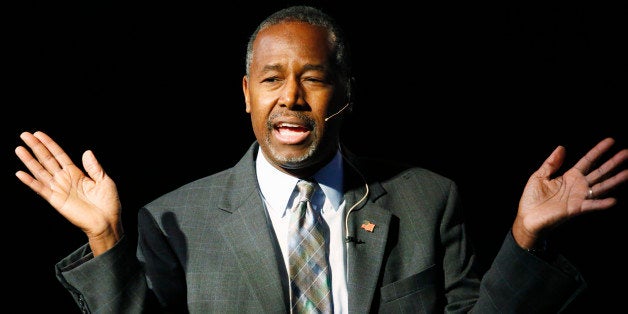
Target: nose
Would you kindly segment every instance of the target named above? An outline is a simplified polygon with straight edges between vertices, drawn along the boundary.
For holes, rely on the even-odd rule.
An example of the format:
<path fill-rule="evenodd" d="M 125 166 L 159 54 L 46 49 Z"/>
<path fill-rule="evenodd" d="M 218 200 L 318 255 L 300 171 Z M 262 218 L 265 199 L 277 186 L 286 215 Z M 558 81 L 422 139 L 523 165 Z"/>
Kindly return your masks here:
<path fill-rule="evenodd" d="M 304 92 L 301 85 L 298 80 L 299 79 L 291 78 L 286 80 L 282 90 L 280 101 L 280 105 L 286 107 L 287 109 L 294 110 L 295 107 L 301 107 L 305 105 Z"/>

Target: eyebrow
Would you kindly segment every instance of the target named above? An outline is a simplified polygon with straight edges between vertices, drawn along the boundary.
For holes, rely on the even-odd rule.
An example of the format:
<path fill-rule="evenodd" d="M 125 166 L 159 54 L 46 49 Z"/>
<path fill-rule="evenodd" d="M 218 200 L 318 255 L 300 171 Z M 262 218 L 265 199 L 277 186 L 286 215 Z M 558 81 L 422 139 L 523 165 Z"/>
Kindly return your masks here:
<path fill-rule="evenodd" d="M 264 72 L 280 70 L 282 67 L 281 65 L 277 64 L 271 64 L 269 65 L 265 65 L 262 69 L 263 74 Z"/>
<path fill-rule="evenodd" d="M 304 71 L 316 70 L 319 71 L 327 71 L 328 67 L 324 65 L 308 64 L 306 64 L 303 68 Z M 282 65 L 278 64 L 268 64 L 270 65 L 266 65 L 262 68 L 262 72 L 274 71 L 278 71 L 282 69 L 283 67 Z"/>
<path fill-rule="evenodd" d="M 304 66 L 304 70 L 308 71 L 311 70 L 327 71 L 328 67 L 324 65 L 307 64 Z"/>

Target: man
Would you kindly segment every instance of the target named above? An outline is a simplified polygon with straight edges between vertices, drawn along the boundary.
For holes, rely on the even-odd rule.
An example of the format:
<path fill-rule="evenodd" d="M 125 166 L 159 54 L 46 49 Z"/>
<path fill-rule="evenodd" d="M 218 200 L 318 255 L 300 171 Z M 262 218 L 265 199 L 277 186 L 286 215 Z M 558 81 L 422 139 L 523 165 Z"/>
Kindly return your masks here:
<path fill-rule="evenodd" d="M 242 82 L 246 110 L 250 115 L 256 140 L 235 166 L 185 185 L 154 200 L 138 211 L 138 246 L 125 237 L 120 217 L 121 205 L 114 181 L 109 177 L 90 150 L 83 154 L 84 173 L 47 134 L 25 132 L 20 136 L 30 150 L 20 146 L 15 152 L 30 172 L 18 171 L 16 176 L 86 234 L 89 242 L 55 265 L 58 277 L 84 312 L 119 313 L 161 312 L 221 313 L 283 313 L 312 305 L 325 313 L 406 312 L 555 313 L 568 304 L 586 285 L 577 270 L 562 256 L 543 251 L 544 237 L 552 228 L 580 214 L 612 207 L 616 200 L 606 194 L 628 179 L 628 170 L 619 167 L 628 157 L 628 149 L 623 149 L 595 169 L 593 165 L 615 143 L 611 137 L 601 141 L 564 174 L 555 176 L 565 157 L 564 147 L 558 147 L 529 179 L 520 200 L 517 217 L 491 267 L 483 276 L 477 273 L 473 249 L 466 232 L 456 183 L 429 170 L 355 156 L 339 143 L 343 116 L 351 111 L 351 74 L 343 35 L 331 18 L 315 8 L 298 6 L 276 12 L 260 24 L 247 45 L 246 73 Z M 305 198 L 320 223 L 325 247 L 317 251 L 323 257 L 313 281 L 323 282 L 321 295 L 308 294 L 298 283 L 293 270 L 291 225 L 298 199 L 295 187 L 305 180 L 314 182 L 315 193 Z"/>

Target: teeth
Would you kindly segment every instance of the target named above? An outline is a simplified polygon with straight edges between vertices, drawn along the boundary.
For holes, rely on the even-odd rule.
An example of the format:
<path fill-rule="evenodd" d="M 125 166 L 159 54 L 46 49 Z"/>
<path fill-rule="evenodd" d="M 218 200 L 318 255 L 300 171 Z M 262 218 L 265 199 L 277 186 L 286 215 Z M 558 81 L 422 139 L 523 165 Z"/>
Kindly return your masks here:
<path fill-rule="evenodd" d="M 281 123 L 277 126 L 280 127 L 293 127 L 291 128 L 301 127 L 301 126 L 297 124 L 287 123 Z"/>

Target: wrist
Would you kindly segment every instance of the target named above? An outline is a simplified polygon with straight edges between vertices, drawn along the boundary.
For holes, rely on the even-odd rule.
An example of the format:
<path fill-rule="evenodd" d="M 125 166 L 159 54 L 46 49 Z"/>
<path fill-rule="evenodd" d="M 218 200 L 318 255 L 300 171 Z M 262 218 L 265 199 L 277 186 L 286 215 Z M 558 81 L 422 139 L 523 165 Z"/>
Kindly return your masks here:
<path fill-rule="evenodd" d="M 525 248 L 521 247 L 524 249 L 528 252 L 534 255 L 539 256 L 544 254 L 548 251 L 548 247 L 547 242 L 544 238 L 543 240 L 537 241 L 537 243 L 531 247 Z"/>
<path fill-rule="evenodd" d="M 537 242 L 534 246 L 527 248 L 522 248 L 530 254 L 547 262 L 552 262 L 558 255 L 549 243 L 548 239 L 542 239 Z"/>

